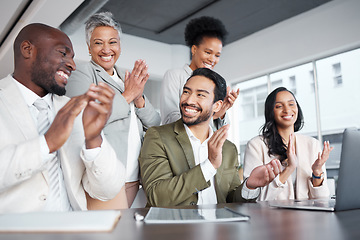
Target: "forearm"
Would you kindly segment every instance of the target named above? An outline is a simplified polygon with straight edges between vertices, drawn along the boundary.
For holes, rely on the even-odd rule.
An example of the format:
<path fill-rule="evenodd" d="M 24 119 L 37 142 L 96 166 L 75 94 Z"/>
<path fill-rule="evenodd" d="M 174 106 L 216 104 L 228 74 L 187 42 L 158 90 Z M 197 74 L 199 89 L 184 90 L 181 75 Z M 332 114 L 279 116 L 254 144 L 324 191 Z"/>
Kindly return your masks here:
<path fill-rule="evenodd" d="M 86 168 L 82 181 L 85 189 L 89 194 L 93 198 L 104 200 L 109 200 L 116 196 L 125 182 L 125 168 L 123 164 L 117 159 L 114 151 L 106 140 L 107 139 L 103 138 L 103 142 L 100 149 L 98 154 L 96 155 L 94 159 L 87 159 L 83 151 L 82 150 L 81 157 Z"/>

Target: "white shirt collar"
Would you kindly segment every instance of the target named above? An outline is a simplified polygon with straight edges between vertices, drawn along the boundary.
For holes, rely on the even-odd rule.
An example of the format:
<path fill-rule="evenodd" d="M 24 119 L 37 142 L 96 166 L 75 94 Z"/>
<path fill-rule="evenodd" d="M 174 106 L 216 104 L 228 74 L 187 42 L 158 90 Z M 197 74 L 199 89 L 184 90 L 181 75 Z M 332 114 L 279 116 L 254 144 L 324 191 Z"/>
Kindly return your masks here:
<path fill-rule="evenodd" d="M 197 138 L 196 138 L 190 129 L 185 123 L 184 125 L 185 129 L 188 136 L 190 140 L 196 140 L 201 141 Z M 203 142 L 209 141 L 207 140 L 210 139 L 213 134 L 213 131 L 211 127 L 209 125 L 209 134 L 208 138 Z"/>
<path fill-rule="evenodd" d="M 32 91 L 16 80 L 14 78 L 14 80 L 20 91 L 25 101 L 28 106 L 32 106 L 35 101 L 40 98 L 37 94 Z M 51 109 L 52 109 L 52 100 L 53 94 L 49 93 L 42 98 L 43 99 L 47 102 Z"/>

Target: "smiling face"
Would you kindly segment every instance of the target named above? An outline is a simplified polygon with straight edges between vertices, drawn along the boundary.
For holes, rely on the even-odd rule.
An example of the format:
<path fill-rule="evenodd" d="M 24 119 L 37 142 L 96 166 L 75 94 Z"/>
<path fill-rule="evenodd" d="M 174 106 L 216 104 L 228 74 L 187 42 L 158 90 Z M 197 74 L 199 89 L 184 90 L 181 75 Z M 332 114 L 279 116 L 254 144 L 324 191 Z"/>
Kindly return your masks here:
<path fill-rule="evenodd" d="M 92 56 L 92 60 L 103 68 L 109 75 L 113 75 L 113 70 L 114 66 L 120 55 L 121 51 L 119 34 L 114 28 L 107 26 L 99 26 L 101 27 L 96 27 L 91 35 L 89 48 L 89 52 Z"/>
<path fill-rule="evenodd" d="M 75 70 L 75 64 L 73 60 L 74 54 L 70 39 L 62 32 L 54 29 L 49 31 L 48 34 L 36 43 L 36 53 L 34 61 L 32 63 L 31 74 L 30 72 L 31 81 L 41 88 L 43 91 L 36 93 L 40 96 L 43 96 L 48 93 L 53 93 L 61 96 L 65 94 L 65 88 L 68 79 L 71 74 L 71 72 Z"/>
<path fill-rule="evenodd" d="M 296 121 L 298 117 L 298 109 L 297 104 L 295 99 L 291 93 L 287 91 L 282 91 L 277 93 L 274 108 L 274 117 L 277 128 L 285 129 L 290 128 L 294 129 L 294 124 Z"/>
<path fill-rule="evenodd" d="M 218 101 L 214 103 L 214 95 L 215 83 L 211 80 L 203 76 L 194 76 L 189 79 L 186 83 L 183 89 L 183 92 L 180 99 L 180 110 L 183 122 L 188 126 L 191 126 L 203 123 L 208 125 L 211 117 L 214 113 L 220 110 L 222 101 Z"/>
<path fill-rule="evenodd" d="M 198 46 L 194 45 L 193 45 L 191 49 L 192 55 L 192 60 L 190 66 L 191 69 L 194 70 L 198 68 L 206 68 L 213 69 L 214 67 L 218 62 L 219 61 L 222 49 L 222 42 L 218 38 L 212 37 L 204 37 L 201 42 Z"/>

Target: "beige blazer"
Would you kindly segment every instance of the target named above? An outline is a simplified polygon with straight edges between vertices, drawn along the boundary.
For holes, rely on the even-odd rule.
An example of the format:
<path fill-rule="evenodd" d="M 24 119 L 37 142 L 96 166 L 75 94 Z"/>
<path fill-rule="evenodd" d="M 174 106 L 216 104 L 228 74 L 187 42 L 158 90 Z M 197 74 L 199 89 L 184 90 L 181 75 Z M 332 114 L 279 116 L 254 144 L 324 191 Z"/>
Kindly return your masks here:
<path fill-rule="evenodd" d="M 13 78 L 10 75 L 0 81 L 0 203 L 0 213 L 11 212 L 18 212 L 41 211 L 44 207 L 49 189 L 48 182 L 48 172 L 41 159 L 39 135 L 35 124 L 27 106 Z M 100 152 L 94 161 L 86 162 L 81 154 L 81 149 L 84 143 L 84 135 L 82 123 L 82 115 L 80 114 L 75 121 L 72 133 L 66 142 L 57 152 L 61 160 L 61 166 L 68 195 L 73 210 L 87 210 L 85 191 L 94 198 L 108 200 L 116 196 L 124 184 L 124 166 L 117 160 L 115 152 L 105 138 Z M 66 104 L 69 98 L 55 95 L 53 101 L 56 112 Z"/>
<path fill-rule="evenodd" d="M 297 158 L 299 162 L 296 171 L 296 195 L 291 177 L 288 178 L 284 186 L 278 186 L 275 180 L 271 182 L 268 186 L 261 188 L 261 192 L 258 200 L 262 201 L 273 200 L 298 199 L 304 199 L 325 198 L 329 197 L 329 191 L 327 183 L 326 169 L 323 165 L 323 170 L 325 174 L 323 184 L 318 187 L 313 187 L 311 179 L 312 173 L 311 166 L 317 158 L 318 154 L 321 150 L 319 141 L 311 137 L 299 134 L 295 134 L 296 143 L 295 145 Z M 255 167 L 266 164 L 276 157 L 268 155 L 268 148 L 264 142 L 262 136 L 257 136 L 249 141 L 246 147 L 244 162 L 244 178 L 247 178 Z"/>

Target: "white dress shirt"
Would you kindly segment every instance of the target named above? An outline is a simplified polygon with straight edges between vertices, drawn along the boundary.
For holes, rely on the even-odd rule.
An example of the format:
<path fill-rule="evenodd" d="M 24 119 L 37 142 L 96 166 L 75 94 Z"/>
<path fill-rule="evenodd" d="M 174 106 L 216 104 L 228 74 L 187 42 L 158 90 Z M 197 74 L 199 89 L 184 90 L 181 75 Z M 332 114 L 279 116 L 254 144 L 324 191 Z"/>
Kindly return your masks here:
<path fill-rule="evenodd" d="M 185 129 L 190 141 L 192 147 L 195 160 L 195 165 L 199 164 L 203 174 L 206 181 L 210 180 L 211 186 L 203 190 L 198 192 L 198 205 L 205 204 L 217 204 L 217 200 L 216 193 L 214 185 L 214 177 L 217 171 L 213 166 L 208 158 L 208 141 L 213 134 L 213 130 L 209 125 L 209 136 L 202 144 L 193 134 L 186 124 L 184 124 Z M 260 188 L 255 189 L 251 189 L 247 188 L 246 183 L 246 179 L 242 189 L 241 195 L 245 199 L 253 199 L 258 197 L 260 193 Z"/>
<path fill-rule="evenodd" d="M 135 106 L 133 102 L 128 105 L 130 105 L 130 122 L 128 138 L 128 149 L 127 153 L 126 172 L 126 182 L 133 182 L 139 180 L 139 169 L 138 158 L 140 153 L 141 147 L 141 139 L 138 127 L 137 117 L 135 113 Z M 124 89 L 125 89 L 123 81 L 119 77 L 114 67 L 114 74 L 110 77 Z"/>

